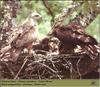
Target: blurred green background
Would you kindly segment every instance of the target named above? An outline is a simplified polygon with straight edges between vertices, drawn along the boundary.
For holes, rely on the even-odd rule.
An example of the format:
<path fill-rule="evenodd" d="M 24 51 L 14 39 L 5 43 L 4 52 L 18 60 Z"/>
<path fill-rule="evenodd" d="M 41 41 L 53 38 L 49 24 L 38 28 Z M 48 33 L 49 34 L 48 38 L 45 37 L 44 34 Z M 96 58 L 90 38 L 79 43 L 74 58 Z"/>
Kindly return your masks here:
<path fill-rule="evenodd" d="M 18 11 L 16 20 L 17 24 L 20 24 L 31 12 L 36 11 L 42 15 L 42 19 L 39 23 L 39 30 L 38 37 L 41 38 L 45 37 L 48 32 L 50 31 L 51 27 L 51 23 L 52 17 L 50 13 L 49 13 L 47 9 L 43 3 L 43 1 L 41 0 L 36 0 L 30 1 L 32 0 L 26 1 L 23 0 L 20 2 L 22 7 L 20 7 L 22 8 Z M 71 6 L 72 1 L 70 0 L 69 1 L 67 0 L 59 1 L 61 0 L 48 0 L 48 3 L 47 4 L 50 8 L 52 12 L 54 17 L 60 14 L 64 8 L 67 8 L 70 4 Z M 86 32 L 87 32 L 95 38 L 96 38 L 99 43 L 100 41 L 100 14 L 98 14 L 95 19 L 94 19 L 92 23 L 91 22 L 87 28 L 86 26 Z M 85 0 L 84 3 L 85 4 L 78 8 L 81 8 L 84 13 L 88 12 L 88 11 L 90 8 L 95 9 L 94 2 L 92 1 L 89 3 L 87 3 L 87 0 Z M 73 0 L 76 1 L 77 3 L 81 0 Z"/>

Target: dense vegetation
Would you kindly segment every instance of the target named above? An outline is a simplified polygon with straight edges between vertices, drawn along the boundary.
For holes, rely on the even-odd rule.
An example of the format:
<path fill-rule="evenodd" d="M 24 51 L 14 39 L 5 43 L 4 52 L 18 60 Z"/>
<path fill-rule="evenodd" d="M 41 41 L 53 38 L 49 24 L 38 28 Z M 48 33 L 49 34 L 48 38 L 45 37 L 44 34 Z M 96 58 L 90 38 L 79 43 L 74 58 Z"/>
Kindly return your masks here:
<path fill-rule="evenodd" d="M 56 1 L 48 0 L 47 5 L 49 9 L 50 7 L 51 13 L 50 12 L 45 6 L 43 3 L 44 0 L 43 1 L 41 0 L 34 0 L 32 1 L 22 1 L 20 2 L 22 6 L 17 16 L 17 23 L 21 23 L 19 22 L 24 20 L 22 19 L 25 19 L 30 13 L 31 12 L 35 10 L 35 11 L 39 12 L 42 16 L 43 17 L 40 24 L 39 25 L 39 37 L 43 37 L 49 32 L 51 28 L 51 23 L 53 19 L 54 21 L 54 17 L 55 17 L 61 13 L 63 9 L 68 8 L 72 3 L 72 1 L 70 0 L 71 1 L 63 0 L 65 1 L 60 0 Z M 97 15 L 96 16 L 92 23 L 88 26 L 87 27 L 86 31 L 92 35 L 99 41 L 100 41 L 99 36 L 100 38 L 99 32 L 100 34 L 99 23 L 100 19 L 100 15 L 95 14 Z M 93 2 L 93 0 L 89 2 L 86 0 L 85 0 L 83 5 L 78 8 L 79 9 L 78 11 L 76 11 L 72 12 L 75 14 L 71 15 L 68 19 L 67 17 L 66 20 L 69 19 L 73 18 L 73 15 L 75 16 L 78 12 L 80 10 L 82 11 L 83 14 L 89 14 L 87 13 L 91 10 L 90 9 L 94 10 L 96 9 L 96 5 L 94 5 L 98 2 L 94 0 Z M 77 0 L 74 0 L 77 2 L 75 3 L 79 3 L 81 1 Z"/>
<path fill-rule="evenodd" d="M 100 8 L 100 1 L 99 3 L 98 0 L 94 1 L 96 0 L 90 0 L 92 1 L 85 0 L 82 2 L 78 0 L 74 0 L 74 2 L 71 0 L 70 1 L 66 0 L 53 0 L 55 1 L 49 0 L 48 1 L 42 0 L 28 0 L 26 1 L 22 0 L 18 2 L 17 0 L 17 5 L 18 5 L 16 9 L 17 9 L 16 18 L 16 24 L 20 24 L 31 12 L 35 11 L 39 12 L 42 16 L 42 19 L 39 25 L 39 35 L 40 39 L 42 36 L 42 38 L 50 31 L 51 27 L 51 22 L 53 22 L 55 17 L 60 14 L 63 10 L 64 9 L 69 7 L 72 3 L 77 3 L 75 4 L 82 3 L 84 4 L 80 6 L 79 5 L 78 10 L 74 10 L 73 12 L 74 14 L 65 19 L 68 20 L 69 20 L 75 17 L 75 15 L 79 13 L 80 12 L 82 12 L 82 14 L 87 15 L 90 11 L 94 11 L 96 12 L 95 15 L 96 15 L 94 19 L 93 18 L 93 22 L 88 25 L 86 31 L 92 35 L 100 42 L 99 36 L 100 38 L 99 32 L 100 34 L 99 24 L 100 18 L 100 14 L 97 13 L 100 12 L 100 11 L 96 11 L 97 9 L 96 5 L 97 3 L 98 1 L 98 7 Z M 2 5 L 4 1 L 0 1 L 1 2 L 0 4 L 0 8 L 3 8 L 4 5 Z M 13 1 L 12 3 L 14 3 Z"/>

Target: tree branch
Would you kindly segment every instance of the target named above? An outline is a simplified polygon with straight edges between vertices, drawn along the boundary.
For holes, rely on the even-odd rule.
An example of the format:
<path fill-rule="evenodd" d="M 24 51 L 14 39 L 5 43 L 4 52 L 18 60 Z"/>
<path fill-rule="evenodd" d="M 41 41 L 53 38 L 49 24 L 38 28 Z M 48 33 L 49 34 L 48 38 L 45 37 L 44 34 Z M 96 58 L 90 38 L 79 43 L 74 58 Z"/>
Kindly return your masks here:
<path fill-rule="evenodd" d="M 54 15 L 51 9 L 48 4 L 48 0 L 42 0 L 43 3 L 46 8 L 51 16 L 52 17 L 51 24 L 51 26 L 54 21 Z"/>

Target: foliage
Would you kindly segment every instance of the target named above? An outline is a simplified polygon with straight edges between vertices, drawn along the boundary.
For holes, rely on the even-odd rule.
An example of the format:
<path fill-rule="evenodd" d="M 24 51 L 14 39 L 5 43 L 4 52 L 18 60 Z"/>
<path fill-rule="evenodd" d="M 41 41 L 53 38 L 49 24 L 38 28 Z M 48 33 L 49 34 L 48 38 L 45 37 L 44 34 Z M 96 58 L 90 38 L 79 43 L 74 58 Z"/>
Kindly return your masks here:
<path fill-rule="evenodd" d="M 81 4 L 78 8 L 78 10 L 74 10 L 73 15 L 69 15 L 66 19 L 67 22 L 75 18 L 77 14 L 78 15 L 81 11 L 86 17 L 88 14 L 88 12 L 95 11 L 96 13 L 96 17 L 92 20 L 94 20 L 93 23 L 90 24 L 89 27 L 86 28 L 86 31 L 92 35 L 99 41 L 100 41 L 99 36 L 100 38 L 99 34 L 100 30 L 99 32 L 99 18 L 100 20 L 99 14 L 97 17 L 97 15 L 100 11 L 98 10 L 96 6 L 97 6 L 97 2 L 98 4 L 99 9 L 100 7 L 100 2 L 98 2 L 98 0 L 95 1 L 95 0 L 90 1 L 86 0 L 81 1 L 77 0 L 73 0 L 67 1 L 69 0 L 63 0 L 65 1 L 60 0 L 56 1 L 58 0 L 53 1 L 51 0 L 47 0 L 48 1 L 47 3 L 48 9 L 49 7 L 51 11 L 54 17 L 54 18 L 58 15 L 62 13 L 63 9 L 65 9 L 69 7 L 71 6 L 69 5 L 75 4 L 73 5 L 77 4 L 76 5 L 81 3 L 82 5 Z M 27 0 L 28 1 L 21 0 L 20 2 L 19 0 L 20 8 L 17 13 L 16 16 L 17 14 L 16 20 L 16 24 L 20 25 L 19 24 L 32 12 L 35 11 L 39 12 L 42 16 L 42 19 L 39 24 L 39 32 L 38 36 L 40 39 L 44 37 L 45 37 L 46 34 L 50 31 L 52 26 L 51 25 L 52 20 L 53 18 L 49 11 L 42 2 L 46 0 Z M 0 9 L 1 11 L 3 7 L 4 9 L 4 6 L 2 5 L 3 1 L 1 1 L 0 2 L 1 2 L 0 5 L 0 6 L 3 6 Z M 2 16 L 0 19 L 1 20 L 2 20 Z M 13 0 L 15 1 L 17 0 Z"/>
<path fill-rule="evenodd" d="M 42 0 L 35 0 L 31 1 L 21 1 L 22 8 L 21 9 L 17 15 L 17 24 L 18 24 L 24 20 L 31 12 L 35 11 L 39 12 L 42 16 L 42 20 L 39 25 L 39 35 L 38 33 L 39 38 L 41 38 L 45 37 L 46 34 L 50 31 L 51 27 L 51 23 L 52 17 L 50 13 L 46 8 L 43 3 Z M 96 10 L 97 10 L 96 12 L 98 12 L 98 10 L 96 7 L 96 5 L 97 1 L 86 1 L 86 0 L 82 2 L 83 1 L 75 0 L 74 3 L 78 4 L 79 3 L 85 3 L 81 5 L 78 9 L 79 10 L 74 10 L 73 15 L 69 15 L 69 17 L 67 19 L 68 22 L 69 20 L 75 18 L 76 15 L 80 12 L 82 12 L 82 14 L 87 15 L 90 10 L 92 9 L 93 11 Z M 50 8 L 52 12 L 54 17 L 55 17 L 61 13 L 63 9 L 68 8 L 73 2 L 73 1 L 69 1 L 65 0 L 63 1 L 57 0 L 59 1 L 54 1 L 48 0 L 48 3 L 47 4 L 49 8 Z M 89 27 L 87 27 L 86 31 L 92 35 L 99 41 L 100 41 L 99 38 L 99 19 L 100 17 L 98 16 L 95 17 L 97 18 L 93 21 L 94 22 L 90 24 Z"/>
<path fill-rule="evenodd" d="M 100 41 L 100 13 L 96 18 L 86 29 L 86 31 L 90 34 L 94 36 L 94 38 L 96 38 L 99 43 Z"/>

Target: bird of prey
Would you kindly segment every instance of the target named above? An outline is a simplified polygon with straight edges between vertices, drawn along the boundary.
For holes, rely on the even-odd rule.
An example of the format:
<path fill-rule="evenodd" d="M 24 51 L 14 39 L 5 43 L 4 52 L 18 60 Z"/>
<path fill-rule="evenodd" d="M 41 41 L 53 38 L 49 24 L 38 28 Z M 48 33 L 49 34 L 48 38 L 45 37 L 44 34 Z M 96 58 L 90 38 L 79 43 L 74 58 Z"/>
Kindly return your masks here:
<path fill-rule="evenodd" d="M 55 37 L 51 37 L 48 44 L 49 46 L 49 50 L 51 54 L 58 55 L 59 53 L 59 43 L 60 43 L 59 39 Z"/>
<path fill-rule="evenodd" d="M 26 20 L 19 26 L 15 29 L 14 30 L 11 35 L 9 41 L 9 46 L 5 47 L 1 52 L 3 53 L 1 57 L 3 57 L 3 56 L 6 52 L 10 51 L 10 60 L 15 61 L 16 61 L 19 56 L 20 52 L 25 48 L 27 48 L 29 50 L 29 54 L 33 53 L 32 52 L 32 46 L 33 42 L 35 42 L 37 38 L 38 29 L 37 26 L 37 21 L 41 18 L 40 14 L 39 14 L 35 12 L 32 13 L 32 14 L 28 16 Z"/>
<path fill-rule="evenodd" d="M 80 46 L 82 51 L 83 51 L 90 56 L 91 59 L 94 59 L 98 57 L 99 56 L 100 48 L 96 45 L 98 45 L 97 41 L 95 40 L 96 39 L 86 33 L 84 29 L 78 25 L 75 25 L 75 23 L 70 23 L 66 26 L 57 26 L 53 29 L 51 34 L 48 35 L 52 35 L 56 37 L 60 40 L 60 44 L 59 49 L 60 54 L 67 53 L 71 53 L 76 52 L 73 50 L 77 48 L 77 45 Z"/>
<path fill-rule="evenodd" d="M 39 44 L 33 45 L 33 49 L 35 50 L 36 54 L 40 54 L 47 55 L 49 54 L 51 55 L 56 55 L 59 53 L 58 49 L 59 50 L 58 48 L 59 44 L 60 41 L 55 37 L 50 37 L 48 36 L 46 37 L 39 41 L 41 42 L 37 43 Z M 47 53 L 48 53 L 48 54 L 47 54 Z"/>

